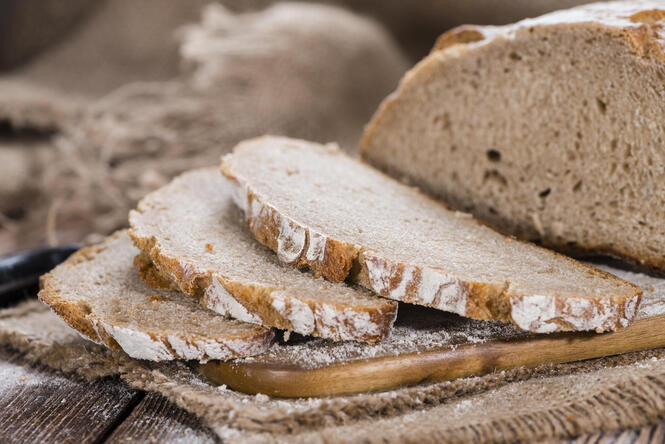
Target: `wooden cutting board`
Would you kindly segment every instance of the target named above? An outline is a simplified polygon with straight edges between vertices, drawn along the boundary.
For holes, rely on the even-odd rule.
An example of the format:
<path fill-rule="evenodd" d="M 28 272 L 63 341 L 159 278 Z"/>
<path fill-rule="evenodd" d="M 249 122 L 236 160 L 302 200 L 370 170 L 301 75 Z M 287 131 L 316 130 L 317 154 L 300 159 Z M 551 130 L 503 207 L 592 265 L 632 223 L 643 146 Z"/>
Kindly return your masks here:
<path fill-rule="evenodd" d="M 569 362 L 661 347 L 665 347 L 665 280 L 620 270 L 608 270 L 642 286 L 644 293 L 638 319 L 630 326 L 619 331 L 600 334 L 591 332 L 539 335 L 518 331 L 508 324 L 470 320 L 431 309 L 401 303 L 394 331 L 389 339 L 379 344 L 371 345 L 352 342 L 335 342 L 292 335 L 288 341 L 280 340 L 265 355 L 228 362 L 210 362 L 201 366 L 201 372 L 215 383 L 223 384 L 235 390 L 251 394 L 261 393 L 277 397 L 318 397 L 384 390 L 427 382 L 436 382 L 471 376 L 477 376 L 518 367 L 533 367 L 544 364 Z"/>

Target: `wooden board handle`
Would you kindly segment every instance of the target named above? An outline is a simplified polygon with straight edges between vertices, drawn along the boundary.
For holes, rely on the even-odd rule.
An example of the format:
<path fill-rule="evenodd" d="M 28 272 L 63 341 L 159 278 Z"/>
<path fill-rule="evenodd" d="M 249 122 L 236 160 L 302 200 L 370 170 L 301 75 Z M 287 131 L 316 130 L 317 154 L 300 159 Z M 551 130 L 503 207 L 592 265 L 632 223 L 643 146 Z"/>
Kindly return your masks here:
<path fill-rule="evenodd" d="M 518 367 L 534 367 L 540 365 L 575 361 L 661 347 L 665 346 L 665 314 L 640 320 L 630 326 L 615 332 L 598 334 L 594 333 L 562 333 L 547 335 L 532 335 L 508 341 L 494 341 L 403 355 L 360 360 L 313 369 L 290 365 L 269 364 L 258 362 L 241 363 L 216 361 L 201 365 L 200 371 L 214 383 L 225 384 L 232 389 L 249 394 L 261 393 L 276 397 L 313 397 L 339 395 L 385 390 L 427 382 L 437 382 L 472 376 L 477 376 Z"/>

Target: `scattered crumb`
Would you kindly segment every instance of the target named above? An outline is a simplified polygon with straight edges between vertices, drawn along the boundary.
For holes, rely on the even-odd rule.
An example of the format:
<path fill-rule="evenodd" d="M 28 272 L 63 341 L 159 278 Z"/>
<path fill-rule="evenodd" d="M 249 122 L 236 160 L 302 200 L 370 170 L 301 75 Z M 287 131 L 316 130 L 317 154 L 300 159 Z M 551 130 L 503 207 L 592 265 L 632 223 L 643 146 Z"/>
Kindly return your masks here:
<path fill-rule="evenodd" d="M 254 396 L 255 400 L 259 402 L 265 402 L 270 400 L 269 396 L 266 395 L 261 393 L 259 393 Z"/>
<path fill-rule="evenodd" d="M 22 377 L 20 378 L 20 382 L 25 382 L 29 380 L 30 378 L 27 376 Z"/>
<path fill-rule="evenodd" d="M 290 338 L 291 332 L 290 330 L 286 330 L 283 335 L 283 338 L 284 342 L 288 342 Z"/>
<path fill-rule="evenodd" d="M 161 296 L 157 295 L 151 295 L 149 299 L 150 302 L 162 302 L 163 300 L 163 298 Z"/>
<path fill-rule="evenodd" d="M 540 219 L 539 215 L 536 213 L 531 213 L 531 218 L 533 222 L 535 228 L 537 232 L 538 232 L 540 236 L 544 236 L 545 234 L 544 228 Z"/>
<path fill-rule="evenodd" d="M 205 247 L 209 252 L 213 252 L 214 250 L 214 248 L 212 244 L 208 243 L 207 244 L 206 242 Z"/>

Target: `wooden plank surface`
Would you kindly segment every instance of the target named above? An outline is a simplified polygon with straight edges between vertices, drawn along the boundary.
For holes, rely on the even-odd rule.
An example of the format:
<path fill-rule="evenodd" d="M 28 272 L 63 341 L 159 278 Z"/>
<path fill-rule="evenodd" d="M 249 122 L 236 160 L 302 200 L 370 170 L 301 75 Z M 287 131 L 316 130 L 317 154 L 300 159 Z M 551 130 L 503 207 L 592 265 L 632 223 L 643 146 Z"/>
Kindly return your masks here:
<path fill-rule="evenodd" d="M 199 423 L 197 419 L 156 393 L 145 393 L 130 389 L 119 380 L 109 379 L 92 383 L 61 375 L 45 367 L 27 365 L 19 354 L 0 347 L 0 442 L 9 443 L 37 442 L 44 443 L 79 443 L 100 442 L 123 443 L 212 443 L 218 441 L 214 434 Z M 555 441 L 559 443 L 582 444 L 640 444 L 665 442 L 665 422 L 639 428 L 584 435 L 572 440 Z"/>
<path fill-rule="evenodd" d="M 547 441 L 548 444 L 646 444 L 655 443 L 660 444 L 665 442 L 665 421 L 659 423 L 638 428 L 623 430 L 612 431 L 604 433 L 595 433 L 582 435 L 572 440 L 567 440 Z"/>
<path fill-rule="evenodd" d="M 200 423 L 197 418 L 186 411 L 178 407 L 159 394 L 149 391 L 139 404 L 135 407 L 131 413 L 113 432 L 107 440 L 111 443 L 181 443 L 206 444 L 218 442 L 215 434 Z"/>
<path fill-rule="evenodd" d="M 283 362 L 269 361 L 263 362 L 259 356 L 250 360 L 222 362 L 212 361 L 200 367 L 203 374 L 216 383 L 249 394 L 261 393 L 278 397 L 316 397 L 384 390 L 427 382 L 445 381 L 470 376 L 477 376 L 518 367 L 534 367 L 540 365 L 575 361 L 661 347 L 665 347 L 665 314 L 637 320 L 633 325 L 614 332 L 599 334 L 591 332 L 531 335 L 479 343 L 468 343 L 445 348 L 393 356 L 364 359 L 315 368 L 309 368 L 293 364 L 289 359 Z"/>
<path fill-rule="evenodd" d="M 0 347 L 0 430 L 0 440 L 4 443 L 23 443 L 28 442 L 51 443 L 82 443 L 97 442 L 116 426 L 117 422 L 123 420 L 126 412 L 132 407 L 143 394 L 111 379 L 90 383 L 71 377 L 61 375 L 43 366 L 26 365 L 20 354 Z"/>

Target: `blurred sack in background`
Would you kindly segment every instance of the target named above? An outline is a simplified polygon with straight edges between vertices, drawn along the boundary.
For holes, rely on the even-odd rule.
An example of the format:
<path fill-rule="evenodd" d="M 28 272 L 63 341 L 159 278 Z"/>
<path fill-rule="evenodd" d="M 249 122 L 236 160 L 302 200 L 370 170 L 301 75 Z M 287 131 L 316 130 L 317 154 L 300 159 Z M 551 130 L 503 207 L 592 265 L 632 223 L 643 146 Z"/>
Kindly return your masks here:
<path fill-rule="evenodd" d="M 312 3 L 277 3 L 267 0 L 227 0 L 208 5 L 209 0 L 109 0 L 102 2 L 90 0 L 0 0 L 0 159 L 0 254 L 48 243 L 76 242 L 120 228 L 126 223 L 127 212 L 146 193 L 166 183 L 173 176 L 191 167 L 213 165 L 241 139 L 269 133 L 305 138 L 323 142 L 334 141 L 353 153 L 364 124 L 410 65 L 428 51 L 439 33 L 460 23 L 503 23 L 584 2 L 569 0 L 468 1 L 420 0 L 409 2 L 394 0 L 343 0 Z"/>

